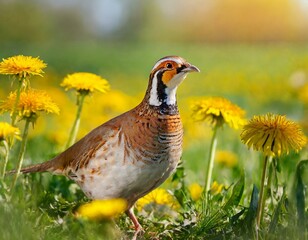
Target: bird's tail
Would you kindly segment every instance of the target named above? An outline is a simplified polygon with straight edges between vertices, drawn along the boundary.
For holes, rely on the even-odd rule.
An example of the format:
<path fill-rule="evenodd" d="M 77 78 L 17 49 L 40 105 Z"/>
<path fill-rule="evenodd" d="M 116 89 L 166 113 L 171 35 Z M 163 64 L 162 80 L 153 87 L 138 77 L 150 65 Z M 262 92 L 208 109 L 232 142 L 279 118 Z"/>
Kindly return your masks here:
<path fill-rule="evenodd" d="M 42 163 L 31 165 L 21 169 L 20 172 L 23 173 L 29 173 L 44 172 L 51 171 L 53 170 L 52 166 L 51 161 L 47 161 Z M 5 174 L 10 175 L 16 173 L 16 170 L 12 170 L 10 171 L 9 171 Z"/>

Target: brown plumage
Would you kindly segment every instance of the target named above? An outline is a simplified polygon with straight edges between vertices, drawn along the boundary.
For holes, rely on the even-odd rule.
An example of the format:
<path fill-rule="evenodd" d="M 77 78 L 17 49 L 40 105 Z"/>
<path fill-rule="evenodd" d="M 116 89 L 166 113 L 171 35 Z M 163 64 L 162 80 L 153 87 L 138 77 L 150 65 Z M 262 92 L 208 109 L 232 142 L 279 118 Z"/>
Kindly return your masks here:
<path fill-rule="evenodd" d="M 161 58 L 154 66 L 149 79 L 148 89 L 142 102 L 135 108 L 107 122 L 96 128 L 72 146 L 53 159 L 43 163 L 23 168 L 21 172 L 25 173 L 40 172 L 50 172 L 64 175 L 77 182 L 86 195 L 92 199 L 125 198 L 128 203 L 127 214 L 132 220 L 138 232 L 141 228 L 132 210 L 133 205 L 138 199 L 157 187 L 165 181 L 175 169 L 182 153 L 182 144 L 183 130 L 176 102 L 176 89 L 189 72 L 198 72 L 198 69 L 181 58 L 176 56 Z"/>

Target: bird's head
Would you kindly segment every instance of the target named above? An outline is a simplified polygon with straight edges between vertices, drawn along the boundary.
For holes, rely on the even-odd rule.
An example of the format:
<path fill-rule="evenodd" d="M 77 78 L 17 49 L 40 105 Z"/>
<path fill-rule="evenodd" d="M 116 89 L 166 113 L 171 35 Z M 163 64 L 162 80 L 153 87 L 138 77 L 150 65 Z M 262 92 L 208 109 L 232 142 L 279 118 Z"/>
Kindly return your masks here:
<path fill-rule="evenodd" d="M 154 106 L 169 105 L 176 105 L 176 92 L 177 88 L 180 84 L 186 77 L 188 73 L 193 72 L 200 72 L 200 70 L 195 66 L 189 63 L 184 59 L 178 56 L 167 56 L 157 61 L 152 70 L 150 74 L 149 84 L 147 94 L 149 96 L 148 100 L 150 105 Z"/>

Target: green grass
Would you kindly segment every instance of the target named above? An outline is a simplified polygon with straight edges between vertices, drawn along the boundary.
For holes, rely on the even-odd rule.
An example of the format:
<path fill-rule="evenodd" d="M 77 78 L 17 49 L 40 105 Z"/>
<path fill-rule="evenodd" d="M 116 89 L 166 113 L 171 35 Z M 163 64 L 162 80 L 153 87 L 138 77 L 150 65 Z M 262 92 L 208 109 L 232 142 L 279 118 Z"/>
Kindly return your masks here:
<path fill-rule="evenodd" d="M 308 45 L 275 44 L 261 45 L 236 44 L 238 45 L 202 44 L 132 44 L 87 42 L 89 43 L 53 43 L 36 46 L 31 45 L 20 47 L 15 45 L 0 46 L 1 58 L 19 54 L 38 56 L 48 63 L 45 79 L 33 79 L 32 86 L 48 90 L 48 86 L 58 86 L 62 79 L 66 74 L 78 71 L 85 71 L 97 73 L 108 79 L 112 87 L 133 96 L 141 97 L 147 85 L 148 74 L 156 60 L 166 55 L 174 54 L 182 56 L 201 69 L 201 73 L 190 76 L 179 89 L 178 96 L 181 111 L 185 114 L 189 111 L 189 99 L 197 97 L 213 95 L 226 97 L 246 110 L 248 116 L 270 112 L 285 114 L 295 120 L 302 121 L 307 117 L 304 111 L 304 104 L 297 97 L 297 89 L 290 87 L 290 76 L 299 71 L 308 72 Z M 213 179 L 226 185 L 226 189 L 217 195 L 210 195 L 208 207 L 204 208 L 201 200 L 197 202 L 191 201 L 187 186 L 193 182 L 204 184 L 206 162 L 209 146 L 209 136 L 202 139 L 188 139 L 190 142 L 184 150 L 183 158 L 184 174 L 180 168 L 177 177 L 163 185 L 172 191 L 177 197 L 183 208 L 171 216 L 157 209 L 152 213 L 139 214 L 139 218 L 146 231 L 144 238 L 149 239 L 157 237 L 161 239 L 249 239 L 255 238 L 254 223 L 256 208 L 257 191 L 254 185 L 259 189 L 261 174 L 261 157 L 258 153 L 249 151 L 239 140 L 239 132 L 234 131 L 225 126 L 218 134 L 218 149 L 231 151 L 237 154 L 239 162 L 235 168 L 229 168 L 216 164 L 214 168 Z M 46 173 L 21 177 L 14 195 L 9 202 L 5 186 L 10 184 L 10 176 L 0 186 L 0 239 L 118 239 L 121 235 L 124 239 L 133 236 L 131 224 L 124 215 L 114 221 L 92 222 L 76 219 L 74 213 L 78 206 L 87 200 L 75 184 L 63 177 L 55 176 Z M 296 163 L 306 158 L 306 153 L 292 154 L 281 159 L 276 179 L 271 187 L 272 200 L 267 206 L 260 239 L 304 239 L 308 234 L 308 200 L 304 190 L 307 185 L 307 163 L 303 161 L 298 169 Z M 28 141 L 25 164 L 44 161 L 57 154 L 59 147 L 42 133 Z M 3 99 L 13 87 L 7 77 L 1 77 L 0 97 Z M 9 169 L 15 168 L 18 147 L 16 143 L 11 154 Z M 1 115 L 0 120 L 8 120 L 8 115 Z"/>

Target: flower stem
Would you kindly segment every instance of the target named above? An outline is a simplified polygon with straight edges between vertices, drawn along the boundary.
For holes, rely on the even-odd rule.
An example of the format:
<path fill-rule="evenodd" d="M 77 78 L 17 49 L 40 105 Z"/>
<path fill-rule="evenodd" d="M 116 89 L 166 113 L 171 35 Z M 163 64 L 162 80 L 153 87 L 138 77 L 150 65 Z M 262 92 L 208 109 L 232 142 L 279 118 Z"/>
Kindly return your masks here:
<path fill-rule="evenodd" d="M 67 148 L 74 144 L 79 129 L 81 113 L 82 111 L 84 101 L 86 94 L 80 93 L 80 95 L 78 95 L 77 103 L 78 107 L 76 117 L 72 128 L 70 133 L 68 141 L 66 145 L 66 149 Z"/>
<path fill-rule="evenodd" d="M 268 173 L 267 169 L 269 161 L 270 163 L 272 158 L 271 156 L 265 156 L 263 167 L 261 182 L 260 195 L 258 202 L 257 217 L 257 231 L 259 232 L 262 220 L 264 208 L 266 197 L 269 185 Z"/>
<path fill-rule="evenodd" d="M 15 126 L 16 122 L 17 114 L 17 110 L 16 112 L 19 103 L 21 91 L 22 89 L 24 79 L 22 79 L 18 81 L 18 86 L 16 95 L 16 99 L 14 105 L 12 116 L 11 121 L 12 119 L 12 126 Z"/>
<path fill-rule="evenodd" d="M 26 120 L 24 129 L 22 139 L 20 150 L 18 158 L 18 163 L 15 175 L 12 183 L 11 190 L 15 187 L 18 176 L 19 176 L 23 161 L 24 157 L 24 152 L 25 154 L 27 140 L 29 127 L 30 123 L 30 120 L 27 118 Z"/>
<path fill-rule="evenodd" d="M 8 163 L 9 155 L 9 153 L 10 149 L 8 144 L 5 140 L 1 142 L 3 143 L 5 150 L 5 157 L 2 170 L 1 174 L 0 179 L 3 180 L 5 175 L 7 163 Z"/>
<path fill-rule="evenodd" d="M 271 181 L 272 183 L 273 174 L 275 170 L 275 165 L 274 160 L 276 159 L 269 159 L 269 166 L 268 175 L 266 187 L 265 192 L 268 193 L 269 193 L 269 189 L 271 188 Z M 274 202 L 272 194 L 271 195 L 271 204 L 274 204 Z M 263 213 L 261 217 L 262 219 L 263 217 Z M 264 201 L 265 203 L 265 200 Z"/>
<path fill-rule="evenodd" d="M 215 125 L 215 127 L 213 129 L 213 133 L 210 145 L 210 149 L 208 163 L 206 176 L 205 189 L 206 194 L 210 189 L 211 182 L 213 169 L 214 165 L 215 151 L 216 153 L 217 140 L 216 136 L 217 132 L 217 125 Z"/>

